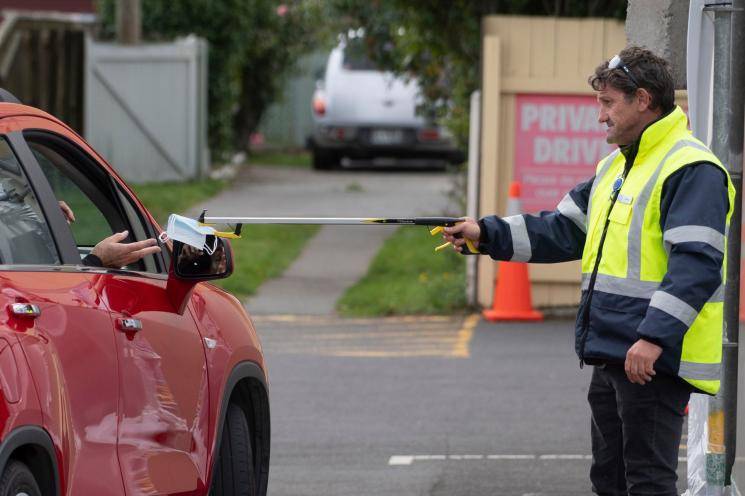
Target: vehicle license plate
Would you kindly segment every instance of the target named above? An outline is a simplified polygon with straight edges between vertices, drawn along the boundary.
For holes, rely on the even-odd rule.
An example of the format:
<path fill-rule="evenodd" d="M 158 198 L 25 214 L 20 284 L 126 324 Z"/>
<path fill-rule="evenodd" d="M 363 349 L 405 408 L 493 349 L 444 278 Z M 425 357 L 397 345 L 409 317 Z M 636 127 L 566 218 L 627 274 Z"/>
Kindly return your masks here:
<path fill-rule="evenodd" d="M 377 145 L 388 145 L 399 144 L 403 142 L 403 132 L 399 129 L 376 129 L 371 132 L 370 139 L 371 143 Z"/>

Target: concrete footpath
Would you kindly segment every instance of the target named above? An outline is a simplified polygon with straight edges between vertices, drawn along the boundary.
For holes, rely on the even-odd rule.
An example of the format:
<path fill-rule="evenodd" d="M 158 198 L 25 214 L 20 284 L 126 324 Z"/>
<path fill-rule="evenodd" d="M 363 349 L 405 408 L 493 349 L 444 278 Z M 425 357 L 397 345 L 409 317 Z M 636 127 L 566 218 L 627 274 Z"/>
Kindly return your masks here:
<path fill-rule="evenodd" d="M 448 193 L 452 187 L 452 174 L 436 171 L 409 171 L 387 170 L 380 171 L 350 170 L 320 172 L 302 168 L 249 166 L 239 173 L 232 187 L 189 213 L 197 214 L 205 207 L 214 216 L 361 217 L 401 217 L 441 215 L 445 213 L 462 215 L 449 199 Z M 246 301 L 246 308 L 254 315 L 264 314 L 327 315 L 334 314 L 335 303 L 345 291 L 365 274 L 370 262 L 384 241 L 396 228 L 373 226 L 324 226 L 306 246 L 302 253 L 281 277 L 264 282 L 255 296 Z M 250 226 L 245 226 L 243 232 L 250 237 Z"/>

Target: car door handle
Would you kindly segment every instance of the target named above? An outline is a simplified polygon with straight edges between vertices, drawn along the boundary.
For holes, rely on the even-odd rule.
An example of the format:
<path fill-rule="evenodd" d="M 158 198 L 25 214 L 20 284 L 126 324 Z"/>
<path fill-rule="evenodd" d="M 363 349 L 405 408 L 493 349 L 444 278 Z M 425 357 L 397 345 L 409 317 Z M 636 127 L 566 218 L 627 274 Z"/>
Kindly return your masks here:
<path fill-rule="evenodd" d="M 28 303 L 13 303 L 8 305 L 8 309 L 12 315 L 23 317 L 36 318 L 41 315 L 41 310 L 37 305 Z"/>
<path fill-rule="evenodd" d="M 116 318 L 116 326 L 118 330 L 126 332 L 137 332 L 142 330 L 142 322 L 138 319 L 129 317 L 127 318 Z"/>

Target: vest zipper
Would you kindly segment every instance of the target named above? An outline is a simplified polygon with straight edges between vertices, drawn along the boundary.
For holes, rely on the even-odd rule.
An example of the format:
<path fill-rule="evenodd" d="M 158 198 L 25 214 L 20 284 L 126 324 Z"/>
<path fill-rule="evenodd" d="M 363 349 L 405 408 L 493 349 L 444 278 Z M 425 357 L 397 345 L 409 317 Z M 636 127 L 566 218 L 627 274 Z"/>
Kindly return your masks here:
<path fill-rule="evenodd" d="M 593 270 L 591 274 L 587 292 L 587 298 L 582 317 L 582 334 L 580 338 L 579 363 L 581 369 L 584 365 L 584 350 L 587 337 L 589 330 L 589 319 L 592 296 L 599 266 L 601 260 L 604 243 L 609 225 L 611 212 L 623 185 L 623 181 L 617 190 L 613 191 L 610 200 L 610 206 L 608 209 L 603 230 L 601 236 Z M 627 160 L 624 166 L 624 170 L 622 176 L 624 182 L 628 174 L 633 163 Z"/>

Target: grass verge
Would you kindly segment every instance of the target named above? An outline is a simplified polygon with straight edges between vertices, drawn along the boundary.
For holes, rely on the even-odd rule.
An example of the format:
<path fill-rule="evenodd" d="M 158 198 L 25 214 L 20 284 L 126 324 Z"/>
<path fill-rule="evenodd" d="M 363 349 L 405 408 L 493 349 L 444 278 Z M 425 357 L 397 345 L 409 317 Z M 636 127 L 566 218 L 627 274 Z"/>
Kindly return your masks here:
<path fill-rule="evenodd" d="M 285 166 L 305 168 L 310 168 L 311 162 L 311 157 L 309 152 L 305 151 L 292 152 L 272 151 L 259 151 L 252 152 L 249 158 L 249 162 L 253 164 L 260 165 Z"/>
<path fill-rule="evenodd" d="M 277 226 L 256 225 L 243 227 L 243 238 L 231 242 L 234 255 L 234 273 L 230 278 L 214 281 L 215 284 L 231 292 L 237 297 L 242 299 L 254 293 L 259 286 L 268 278 L 279 276 L 299 254 L 307 241 L 316 233 L 318 226 Z M 178 183 L 174 182 L 137 184 L 132 186 L 138 197 L 164 228 L 170 213 L 187 211 L 191 207 L 217 194 L 228 185 L 228 181 L 207 179 L 201 181 Z"/>
<path fill-rule="evenodd" d="M 449 249 L 435 253 L 434 248 L 441 239 L 432 237 L 425 229 L 402 227 L 397 230 L 385 243 L 371 264 L 367 274 L 344 294 L 337 304 L 337 311 L 344 316 L 375 316 L 429 314 L 449 314 L 466 310 L 465 283 L 465 258 Z"/>
<path fill-rule="evenodd" d="M 279 276 L 299 255 L 306 242 L 312 238 L 318 230 L 319 226 L 276 225 L 252 225 L 243 227 L 242 238 L 231 242 L 234 255 L 234 273 L 229 278 L 215 281 L 216 284 L 242 299 L 255 293 L 256 289 L 267 279 Z"/>

